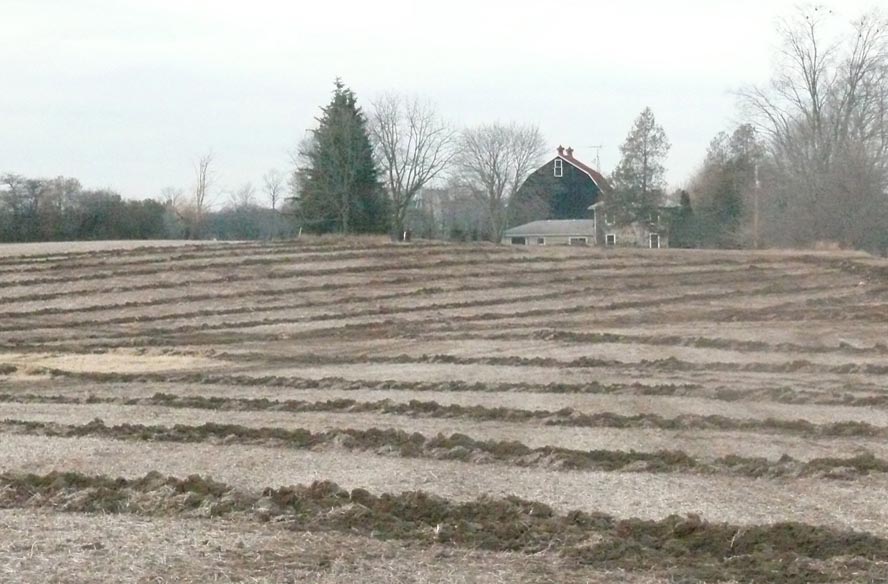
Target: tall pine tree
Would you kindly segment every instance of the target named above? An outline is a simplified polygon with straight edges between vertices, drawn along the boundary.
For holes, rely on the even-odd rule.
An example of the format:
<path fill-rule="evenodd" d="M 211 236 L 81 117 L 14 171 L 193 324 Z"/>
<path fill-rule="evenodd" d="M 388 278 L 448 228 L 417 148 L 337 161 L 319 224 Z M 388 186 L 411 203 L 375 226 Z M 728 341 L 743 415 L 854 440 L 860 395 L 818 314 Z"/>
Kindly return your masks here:
<path fill-rule="evenodd" d="M 322 111 L 318 128 L 312 131 L 312 138 L 299 153 L 306 165 L 297 171 L 300 216 L 306 230 L 322 233 L 336 232 L 345 233 L 384 233 L 387 228 L 387 204 L 374 161 L 365 115 L 357 105 L 356 95 L 337 78 L 331 102 Z"/>
<path fill-rule="evenodd" d="M 617 212 L 617 218 L 622 224 L 638 220 L 645 220 L 662 202 L 665 185 L 665 169 L 663 162 L 671 146 L 662 127 L 656 121 L 650 107 L 644 109 L 635 121 L 632 128 L 621 148 L 622 159 L 611 177 L 614 188 L 611 204 Z"/>

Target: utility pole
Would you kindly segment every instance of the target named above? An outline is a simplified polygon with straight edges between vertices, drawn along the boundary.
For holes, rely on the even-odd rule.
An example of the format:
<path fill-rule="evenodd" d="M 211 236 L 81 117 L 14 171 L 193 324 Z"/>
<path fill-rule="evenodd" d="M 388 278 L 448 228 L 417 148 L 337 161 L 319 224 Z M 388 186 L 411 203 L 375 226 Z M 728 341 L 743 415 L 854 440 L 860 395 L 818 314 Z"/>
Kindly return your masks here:
<path fill-rule="evenodd" d="M 756 156 L 753 166 L 754 181 L 753 190 L 753 245 L 754 249 L 759 249 L 760 245 L 760 230 L 759 226 L 760 212 L 759 208 L 760 202 L 760 191 L 759 164 Z M 756 127 L 752 125 L 752 136 L 753 146 L 757 144 L 756 135 Z M 745 148 L 745 155 L 748 161 L 750 157 L 749 150 L 749 146 L 748 139 Z"/>
<path fill-rule="evenodd" d="M 760 192 L 759 169 L 757 161 L 754 165 L 754 182 L 753 205 L 753 241 L 754 249 L 759 249 L 759 204 Z"/>

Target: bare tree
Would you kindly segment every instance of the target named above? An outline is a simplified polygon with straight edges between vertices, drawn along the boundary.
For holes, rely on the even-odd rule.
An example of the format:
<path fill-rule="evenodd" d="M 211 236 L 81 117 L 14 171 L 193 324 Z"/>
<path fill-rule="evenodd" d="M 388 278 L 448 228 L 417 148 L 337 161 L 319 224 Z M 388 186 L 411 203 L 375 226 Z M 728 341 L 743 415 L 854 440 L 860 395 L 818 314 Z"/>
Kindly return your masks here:
<path fill-rule="evenodd" d="M 285 176 L 279 169 L 270 169 L 263 177 L 263 183 L 264 191 L 271 205 L 272 212 L 270 218 L 269 237 L 273 238 L 277 235 L 278 215 L 278 205 L 283 202 L 285 195 Z"/>
<path fill-rule="evenodd" d="M 179 210 L 183 204 L 184 200 L 184 194 L 182 190 L 172 186 L 168 186 L 161 189 L 160 194 L 161 203 L 175 210 Z"/>
<path fill-rule="evenodd" d="M 271 205 L 272 210 L 276 211 L 279 203 L 281 202 L 284 195 L 285 179 L 284 175 L 279 169 L 270 169 L 263 177 L 263 185 L 264 191 Z"/>
<path fill-rule="evenodd" d="M 769 86 L 752 88 L 741 92 L 741 99 L 767 140 L 771 177 L 761 218 L 768 222 L 769 235 L 778 243 L 808 244 L 825 239 L 858 246 L 872 232 L 886 229 L 873 223 L 874 219 L 884 215 L 888 182 L 888 22 L 874 14 L 866 15 L 855 22 L 849 34 L 836 40 L 826 36 L 824 25 L 832 13 L 819 7 L 805 11 L 781 26 L 783 48 L 780 66 Z"/>
<path fill-rule="evenodd" d="M 492 241 L 499 242 L 505 229 L 506 203 L 517 191 L 528 175 L 538 166 L 545 151 L 545 142 L 537 126 L 494 123 L 464 130 L 459 143 L 459 150 L 455 158 L 458 180 L 483 202 L 488 216 L 489 236 Z"/>
<path fill-rule="evenodd" d="M 201 235 L 203 220 L 209 205 L 210 194 L 210 190 L 214 182 L 214 177 L 212 167 L 214 156 L 213 152 L 209 151 L 198 159 L 195 166 L 196 183 L 194 189 L 193 204 L 195 225 L 192 231 L 192 235 L 199 239 Z"/>
<path fill-rule="evenodd" d="M 372 102 L 370 121 L 371 134 L 387 191 L 391 201 L 392 229 L 396 237 L 404 231 L 408 212 L 417 194 L 446 168 L 456 154 L 454 148 L 457 132 L 439 118 L 433 106 L 416 98 L 408 98 L 397 94 L 389 93 Z"/>
<path fill-rule="evenodd" d="M 256 202 L 255 190 L 251 182 L 246 182 L 234 191 L 230 193 L 229 198 L 230 206 L 234 209 L 243 209 L 255 206 Z"/>

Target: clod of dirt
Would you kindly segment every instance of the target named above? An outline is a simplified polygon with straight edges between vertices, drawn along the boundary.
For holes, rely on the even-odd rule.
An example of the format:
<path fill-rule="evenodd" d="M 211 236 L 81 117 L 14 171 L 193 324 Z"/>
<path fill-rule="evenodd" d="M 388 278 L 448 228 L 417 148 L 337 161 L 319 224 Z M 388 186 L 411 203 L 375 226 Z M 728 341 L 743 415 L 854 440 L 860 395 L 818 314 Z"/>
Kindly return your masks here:
<path fill-rule="evenodd" d="M 845 578 L 851 568 L 856 575 L 878 574 L 888 559 L 888 540 L 870 535 L 796 523 L 744 526 L 710 523 L 695 515 L 671 516 L 655 522 L 635 519 L 616 520 L 604 514 L 575 511 L 561 516 L 544 504 L 513 497 L 498 499 L 483 497 L 471 502 L 455 502 L 422 492 L 375 495 L 361 488 L 348 492 L 330 481 L 266 490 L 259 494 L 244 493 L 205 477 L 170 478 L 154 473 L 132 480 L 64 473 L 21 475 L 0 473 L 0 507 L 49 507 L 64 511 L 156 515 L 180 514 L 212 518 L 234 514 L 260 521 L 285 518 L 292 529 L 344 531 L 379 538 L 409 540 L 415 545 L 446 545 L 476 549 L 532 553 L 550 549 L 575 562 L 605 569 L 653 572 L 674 581 L 733 581 L 779 583 L 825 582 Z M 89 549 L 102 550 L 102 542 L 94 542 Z"/>

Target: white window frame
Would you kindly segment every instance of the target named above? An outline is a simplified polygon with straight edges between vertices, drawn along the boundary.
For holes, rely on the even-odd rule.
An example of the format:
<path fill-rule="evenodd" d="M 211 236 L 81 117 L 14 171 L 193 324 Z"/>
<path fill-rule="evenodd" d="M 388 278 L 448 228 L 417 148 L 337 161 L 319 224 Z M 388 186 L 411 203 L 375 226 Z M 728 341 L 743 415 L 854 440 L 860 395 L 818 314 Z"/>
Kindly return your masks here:
<path fill-rule="evenodd" d="M 661 247 L 661 238 L 659 233 L 649 233 L 649 248 L 653 249 L 660 249 Z M 657 237 L 657 244 L 656 248 L 652 245 L 653 243 L 653 237 Z"/>
<path fill-rule="evenodd" d="M 563 177 L 563 162 L 560 158 L 556 158 L 554 162 L 554 177 Z"/>
<path fill-rule="evenodd" d="M 615 219 L 612 212 L 608 211 L 604 211 L 604 219 L 605 225 L 606 225 L 610 226 L 615 224 Z"/>
<path fill-rule="evenodd" d="M 545 237 L 536 237 L 536 244 L 539 245 L 545 245 Z"/>
<path fill-rule="evenodd" d="M 511 236 L 510 239 L 510 245 L 527 245 L 527 239 L 529 239 L 525 236 Z M 521 240 L 521 242 L 520 243 L 516 240 Z"/>
<path fill-rule="evenodd" d="M 617 242 L 617 233 L 607 233 L 605 236 L 605 247 L 615 247 Z"/>
<path fill-rule="evenodd" d="M 576 236 L 578 237 L 568 237 L 568 245 L 588 245 L 588 237 Z"/>

